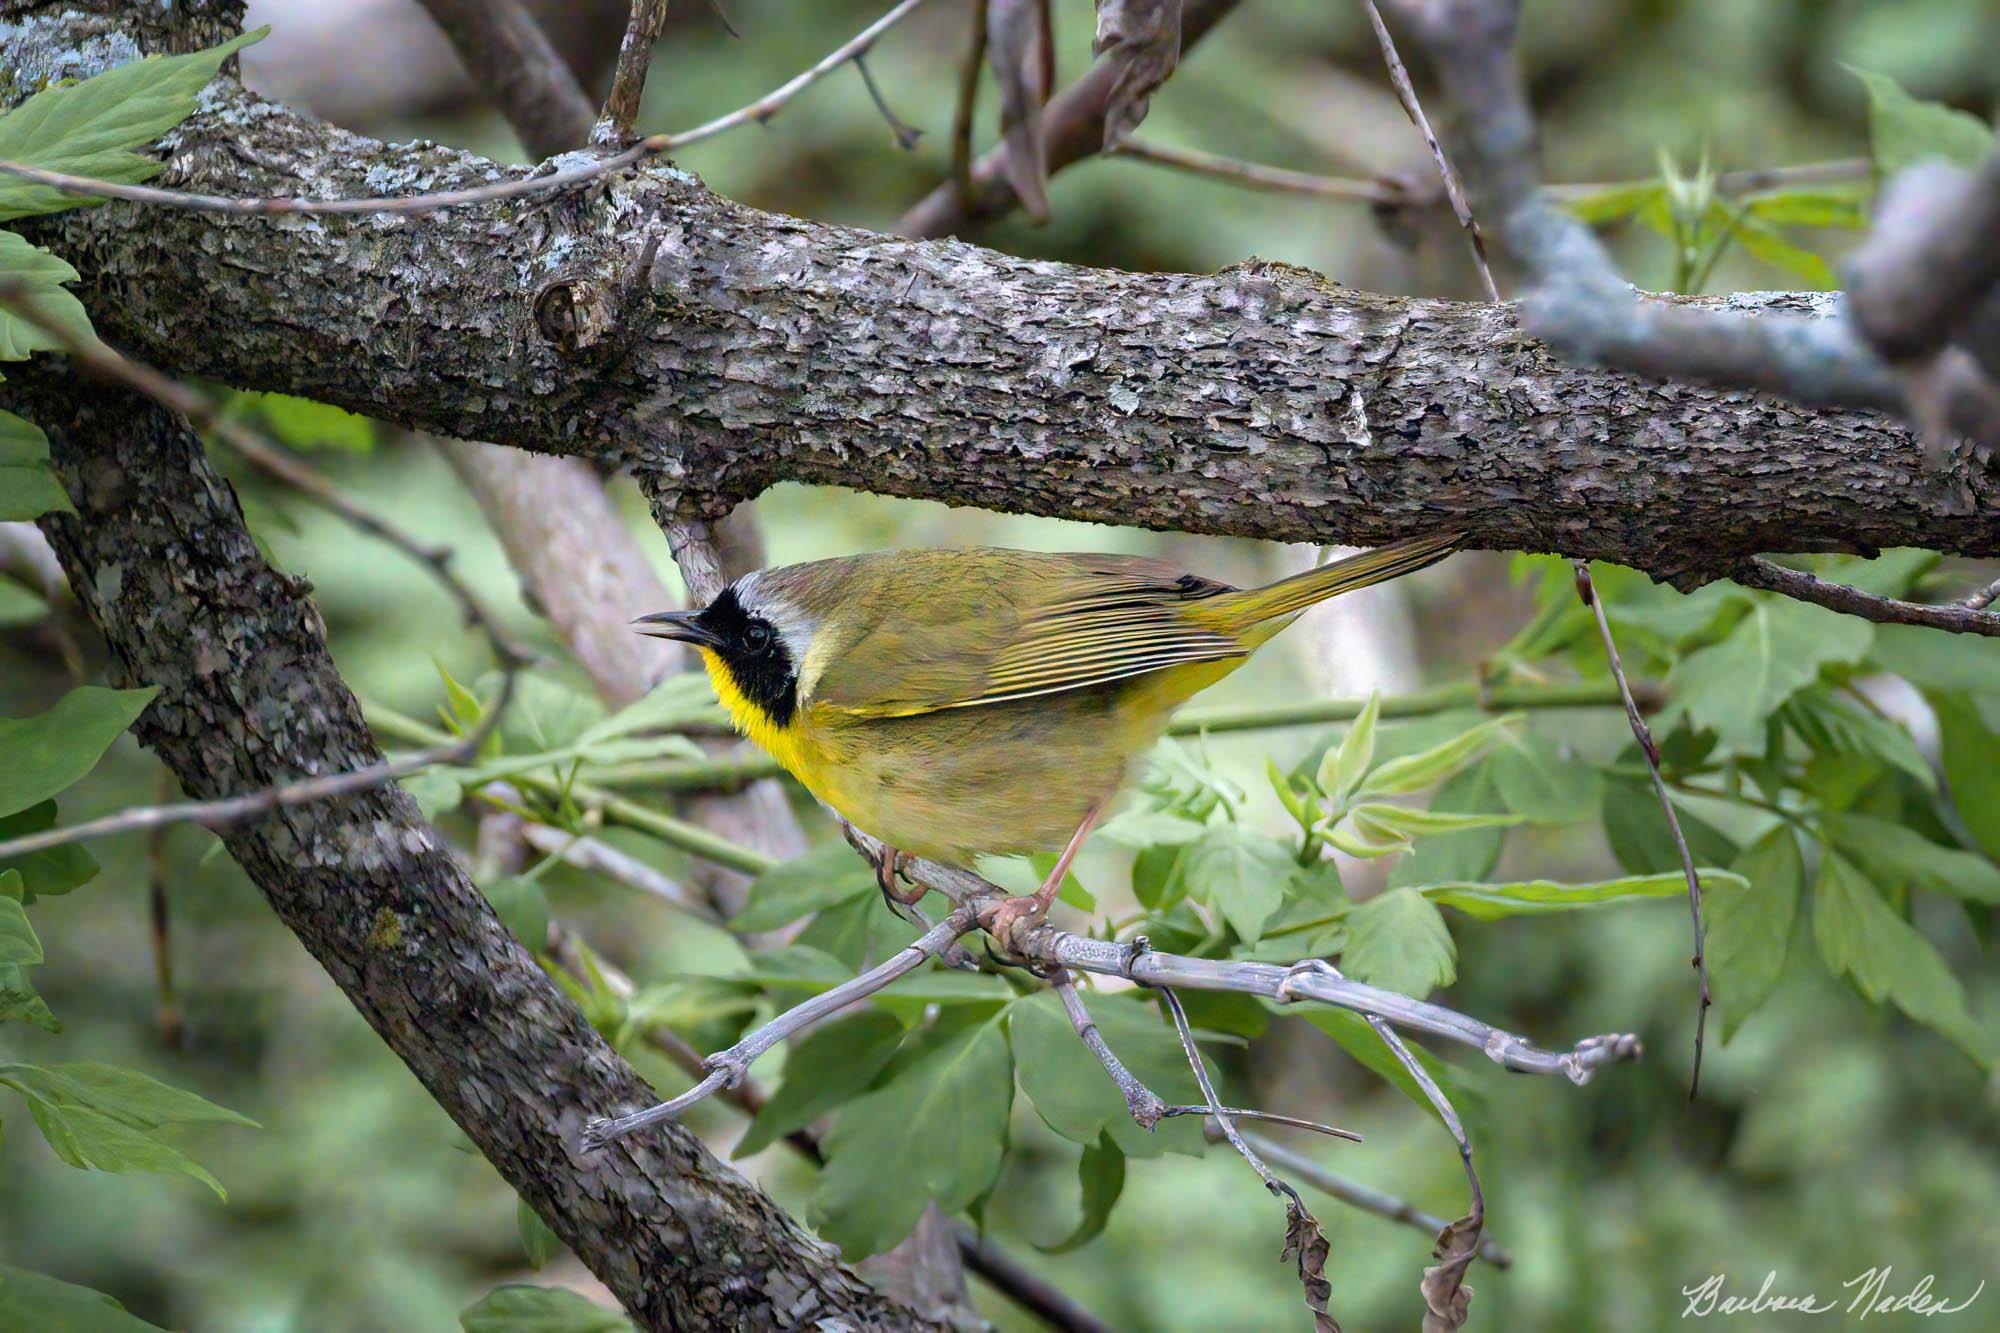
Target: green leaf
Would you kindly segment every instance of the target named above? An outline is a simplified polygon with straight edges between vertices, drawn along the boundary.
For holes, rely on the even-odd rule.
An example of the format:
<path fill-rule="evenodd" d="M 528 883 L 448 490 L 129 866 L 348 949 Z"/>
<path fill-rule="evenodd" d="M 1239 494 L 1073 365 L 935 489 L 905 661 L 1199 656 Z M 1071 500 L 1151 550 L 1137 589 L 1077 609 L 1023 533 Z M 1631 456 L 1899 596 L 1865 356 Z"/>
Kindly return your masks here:
<path fill-rule="evenodd" d="M 68 844 L 19 857 L 0 859 L 0 871 L 17 870 L 22 877 L 22 899 L 31 902 L 37 897 L 64 894 L 87 882 L 97 874 L 99 868 L 93 857 L 80 844 Z M 0 842 L 44 831 L 54 825 L 58 812 L 56 803 L 52 800 L 40 802 L 14 814 L 0 818 Z"/>
<path fill-rule="evenodd" d="M 1676 871 L 1593 883 L 1567 884 L 1538 880 L 1505 884 L 1463 883 L 1426 886 L 1420 891 L 1434 902 L 1454 908 L 1479 920 L 1493 920 L 1520 915 L 1538 915 L 1635 899 L 1685 897 L 1688 888 L 1684 872 Z M 1720 884 L 1737 885 L 1740 879 L 1730 872 L 1698 867 L 1696 876 L 1705 893 Z"/>
<path fill-rule="evenodd" d="M 129 1314 L 120 1303 L 106 1294 L 23 1269 L 0 1265 L 0 1329 L 34 1330 L 38 1333 L 164 1333 L 159 1327 Z"/>
<path fill-rule="evenodd" d="M 0 815 L 12 815 L 56 795 L 88 773 L 109 746 L 126 730 L 158 692 L 157 686 L 127 691 L 85 685 L 72 690 L 49 711 L 26 718 L 0 718 L 0 793 Z"/>
<path fill-rule="evenodd" d="M 1076 1250 L 1103 1233 L 1112 1210 L 1122 1193 L 1125 1177 L 1125 1155 L 1107 1134 L 1083 1149 L 1078 1168 L 1081 1189 L 1082 1219 L 1070 1236 L 1055 1245 L 1035 1247 L 1047 1254 L 1063 1254 Z"/>
<path fill-rule="evenodd" d="M 24 521 L 52 512 L 74 512 L 74 507 L 48 465 L 49 447 L 45 434 L 34 424 L 10 412 L 0 411 L 0 521 Z M 47 607 L 41 598 L 10 582 L 0 581 L 0 627 L 28 622 L 46 613 Z M 0 348 L 4 348 L 12 337 L 40 337 L 39 332 L 5 311 L 0 311 Z M 0 240 L 0 260 L 4 260 L 7 242 Z M 22 359 L 25 354 L 9 357 L 0 352 L 0 359 Z M 0 232 L 1 239 L 12 234 Z"/>
<path fill-rule="evenodd" d="M 1373 835 L 1383 832 L 1406 839 L 1429 835 L 1454 833 L 1473 829 L 1507 827 L 1522 823 L 1524 816 L 1514 813 L 1466 813 L 1414 808 L 1384 803 L 1363 803 L 1349 813 Z"/>
<path fill-rule="evenodd" d="M 366 454 L 373 449 L 376 427 L 369 419 L 332 405 L 305 398 L 275 393 L 250 393 L 237 395 L 235 401 L 251 404 L 272 435 L 294 450 L 332 449 L 351 454 Z"/>
<path fill-rule="evenodd" d="M 1506 727 L 1520 719 L 1521 714 L 1509 714 L 1483 722 L 1446 741 L 1417 753 L 1389 760 L 1368 774 L 1360 790 L 1361 795 L 1390 795 L 1414 792 L 1450 777 L 1462 770 Z"/>
<path fill-rule="evenodd" d="M 1981 855 L 1937 844 L 1913 829 L 1897 823 L 1851 812 L 1826 812 L 1821 822 L 1829 841 L 1860 865 L 1873 883 L 1895 889 L 1917 888 L 1988 905 L 2000 905 L 2000 867 Z"/>
<path fill-rule="evenodd" d="M 948 1214 L 962 1210 L 992 1187 L 1001 1166 L 1015 1079 L 1008 1044 L 997 1015 L 962 1026 L 932 1031 L 885 1085 L 842 1107 L 825 1142 L 828 1159 L 811 1204 L 811 1222 L 851 1260 L 888 1249 L 906 1236 L 930 1200 Z"/>
<path fill-rule="evenodd" d="M 1975 693 L 2000 693 L 2000 638 L 1956 634 L 1929 628 L 1887 625 L 1878 627 L 1869 657 L 1881 669 L 1900 675 L 1921 689 Z"/>
<path fill-rule="evenodd" d="M 1220 913 L 1242 940 L 1254 943 L 1260 936 L 1263 924 L 1280 905 L 1297 864 L 1287 848 L 1270 837 L 1232 822 L 1206 829 L 1184 852 L 1183 870 L 1192 896 Z"/>
<path fill-rule="evenodd" d="M 64 285 L 78 280 L 78 272 L 64 261 L 13 232 L 0 230 L 0 278 L 17 282 L 39 311 L 77 342 L 90 343 L 95 337 L 85 308 Z M 35 352 L 63 348 L 63 340 L 7 310 L 0 310 L 0 361 L 22 361 Z M 10 495 L 0 510 L 0 518 L 24 518 L 53 510 L 70 511 L 67 498 L 56 488 L 61 500 L 36 509 L 34 496 L 46 488 L 29 475 L 17 475 L 11 467 L 0 479 L 32 487 L 25 502 Z M 22 440 L 22 426 L 34 427 L 14 416 L 10 425 L 0 431 L 0 440 Z"/>
<path fill-rule="evenodd" d="M 1867 225 L 1866 193 L 1857 187 L 1848 189 L 1806 189 L 1773 191 L 1745 197 L 1743 201 L 1749 215 L 1769 224 L 1858 229 Z"/>
<path fill-rule="evenodd" d="M 876 894 L 858 893 L 846 901 L 818 910 L 793 939 L 796 944 L 816 948 L 834 956 L 856 973 L 882 961 L 912 942 L 918 936 L 918 929 L 888 908 Z"/>
<path fill-rule="evenodd" d="M 1829 290 L 1839 286 L 1838 277 L 1833 268 L 1824 258 L 1790 241 L 1774 229 L 1764 225 L 1747 216 L 1740 216 L 1736 220 L 1732 235 L 1735 241 L 1756 258 L 1801 279 L 1812 289 Z"/>
<path fill-rule="evenodd" d="M 194 109 L 196 96 L 215 76 L 225 58 L 269 33 L 266 26 L 204 51 L 175 56 L 150 57 L 113 68 L 82 82 L 43 89 L 0 118 L 0 157 L 60 172 L 119 183 L 137 183 L 155 174 L 162 164 L 131 151 L 149 144 L 186 119 Z M 84 199 L 10 176 L 0 183 L 0 220 L 79 207 Z"/>
<path fill-rule="evenodd" d="M 1564 208 L 1586 224 L 1599 225 L 1628 218 L 1648 205 L 1657 203 L 1664 199 L 1664 187 L 1657 181 L 1648 181 L 1609 186 L 1603 189 L 1570 197 L 1563 201 Z"/>
<path fill-rule="evenodd" d="M 712 688 L 703 672 L 680 672 L 667 677 L 644 696 L 610 716 L 585 729 L 577 739 L 585 747 L 646 732 L 670 731 L 717 720 L 719 707 Z"/>
<path fill-rule="evenodd" d="M 1975 842 L 1991 857 L 2000 858 L 2000 735 L 1989 729 L 1972 701 L 1962 694 L 1939 692 L 1927 695 L 1939 721 L 1942 766 L 1954 806 Z"/>
<path fill-rule="evenodd" d="M 547 946 L 551 912 L 546 893 L 538 881 L 522 875 L 510 875 L 497 878 L 481 886 L 482 893 L 502 923 L 530 952 L 541 953 Z"/>
<path fill-rule="evenodd" d="M 1379 692 L 1371 692 L 1369 699 L 1337 747 L 1323 758 L 1317 777 L 1318 788 L 1337 801 L 1345 799 L 1354 792 L 1372 760 L 1380 701 Z"/>
<path fill-rule="evenodd" d="M 0 963 L 0 1021 L 22 1021 L 52 1033 L 60 1032 L 62 1026 L 28 980 L 25 965 Z"/>
<path fill-rule="evenodd" d="M 1781 822 L 1748 846 L 1732 865 L 1734 879 L 1705 882 L 1706 959 L 1725 1042 L 1731 1039 L 1751 1014 L 1763 1004 L 1781 975 L 1806 874 L 1797 839 L 1789 826 Z"/>
<path fill-rule="evenodd" d="M 1795 693 L 1816 680 L 1823 666 L 1858 662 L 1870 649 L 1873 627 L 1867 622 L 1794 600 L 1775 598 L 1759 599 L 1721 642 L 1698 650 L 1676 664 L 1668 678 L 1672 699 L 1667 713 L 1685 712 L 1696 725 L 1715 730 L 1723 747 L 1734 753 L 1761 753 L 1764 747 L 1764 721 Z"/>
<path fill-rule="evenodd" d="M 526 1200 L 516 1196 L 516 1224 L 524 1255 L 532 1269 L 539 1272 L 550 1259 L 561 1253 L 563 1246 L 560 1239 Z"/>
<path fill-rule="evenodd" d="M 0 1065 L 0 1076 L 26 1095 L 42 1098 L 60 1105 L 86 1107 L 139 1130 L 149 1131 L 170 1126 L 215 1123 L 258 1129 L 257 1122 L 187 1091 L 173 1087 L 136 1070 L 93 1062 L 77 1062 L 45 1067 L 16 1064 Z"/>
<path fill-rule="evenodd" d="M 44 953 L 18 895 L 21 891 L 18 871 L 0 872 L 0 964 L 19 966 L 40 965 L 44 960 Z"/>
<path fill-rule="evenodd" d="M 632 1333 L 634 1326 L 620 1312 L 602 1307 L 567 1289 L 511 1284 L 497 1287 L 459 1314 L 462 1333 Z"/>
<path fill-rule="evenodd" d="M 1845 858 L 1830 850 L 1822 858 L 1814 889 L 1814 935 L 1829 971 L 1850 977 L 1858 990 L 1872 1002 L 1892 1001 L 1910 1017 L 1945 1034 L 1983 1066 L 1990 1067 L 1995 1061 L 1994 1041 L 1969 1013 L 1963 988 L 1931 941 L 1890 909 L 1872 884 Z"/>
<path fill-rule="evenodd" d="M 1398 887 L 1456 880 L 1484 880 L 1498 861 L 1506 836 L 1501 828 L 1485 828 L 1424 838 L 1390 870 L 1389 886 Z M 1431 797 L 1430 810 L 1486 814 L 1503 808 L 1487 767 L 1483 762 L 1446 780 Z"/>
<path fill-rule="evenodd" d="M 1131 873 L 1132 889 L 1136 901 L 1150 912 L 1161 913 L 1182 902 L 1187 892 L 1184 849 L 1178 845 L 1162 844 L 1146 848 L 1134 858 Z"/>
<path fill-rule="evenodd" d="M 1602 818 L 1609 846 L 1620 867 L 1633 875 L 1675 871 L 1682 865 L 1664 813 L 1651 783 L 1613 778 L 1605 782 Z M 1735 860 L 1737 845 L 1707 822 L 1677 806 L 1676 815 L 1696 864 L 1723 865 Z"/>
<path fill-rule="evenodd" d="M 743 910 L 730 922 L 733 929 L 747 934 L 774 930 L 811 913 L 837 905 L 877 889 L 874 871 L 843 842 L 830 842 L 760 874 L 752 884 Z"/>
<path fill-rule="evenodd" d="M 1275 1012 L 1301 1018 L 1333 1039 L 1350 1056 L 1403 1093 L 1411 1101 L 1442 1124 L 1440 1115 L 1425 1093 L 1362 1015 L 1340 1007 L 1310 1003 L 1281 1004 L 1273 1000 L 1269 1005 Z M 1463 1113 L 1468 1105 L 1468 1090 L 1462 1087 L 1452 1070 L 1423 1047 L 1411 1045 L 1418 1062 L 1435 1081 L 1451 1103 Z"/>
<path fill-rule="evenodd" d="M 787 1054 L 783 1081 L 760 1109 L 730 1155 L 738 1160 L 758 1153 L 778 1139 L 809 1124 L 864 1092 L 894 1055 L 904 1036 L 904 1025 L 886 1011 L 871 1008 L 849 1018 L 829 1024 L 792 1043 Z"/>
<path fill-rule="evenodd" d="M 1423 894 L 1408 887 L 1391 889 L 1350 909 L 1346 918 L 1350 936 L 1342 957 L 1342 970 L 1353 979 L 1422 999 L 1438 986 L 1448 985 L 1455 978 L 1455 946 L 1438 908 Z"/>
<path fill-rule="evenodd" d="M 1200 1126 L 1192 1119 L 1163 1121 L 1150 1133 L 1133 1121 L 1121 1092 L 1072 1028 L 1058 995 L 1045 989 L 1007 1006 L 1008 1032 L 1020 1087 L 1041 1119 L 1058 1135 L 1089 1148 L 1107 1134 L 1127 1156 L 1152 1157 L 1167 1152 L 1200 1153 Z M 1177 1037 L 1150 1000 L 1080 991 L 1086 1009 L 1108 1046 L 1141 1082 L 1169 1101 L 1198 1102 L 1200 1095 Z"/>
<path fill-rule="evenodd" d="M 1937 790 L 1936 776 L 1906 729 L 1884 718 L 1838 701 L 1829 690 L 1815 686 L 1802 691 L 1784 705 L 1780 717 L 1816 754 L 1858 756 L 1876 760 L 1910 775 L 1929 793 Z"/>
<path fill-rule="evenodd" d="M 37 593 L 5 577 L 0 577 L 0 630 L 39 622 L 49 615 L 50 609 L 45 599 Z M 14 515 L 4 510 L 16 502 L 15 486 L 28 484 L 13 475 L 4 459 L 7 448 L 3 438 L 9 430 L 8 419 L 12 415 L 0 411 L 0 521 L 33 515 Z M 13 417 L 12 421 L 21 422 L 21 418 Z"/>
<path fill-rule="evenodd" d="M 1485 764 L 1503 806 L 1532 823 L 1551 825 L 1574 823 L 1594 816 L 1600 803 L 1602 778 L 1593 767 L 1577 759 L 1563 756 L 1554 741 L 1535 733 L 1520 735 L 1503 733 Z"/>
<path fill-rule="evenodd" d="M 1170 811 L 1154 809 L 1135 808 L 1122 811 L 1098 829 L 1097 836 L 1107 841 L 1135 850 L 1166 846 L 1178 846 L 1194 840 L 1201 834 L 1204 825 Z"/>
<path fill-rule="evenodd" d="M 1868 94 L 1871 147 L 1877 170 L 1886 177 L 1922 160 L 1938 158 L 1967 169 L 1975 169 L 1995 148 L 1993 131 L 1977 117 L 1943 104 L 1912 98 L 1894 78 L 1850 65 L 1844 66 L 1864 82 Z"/>

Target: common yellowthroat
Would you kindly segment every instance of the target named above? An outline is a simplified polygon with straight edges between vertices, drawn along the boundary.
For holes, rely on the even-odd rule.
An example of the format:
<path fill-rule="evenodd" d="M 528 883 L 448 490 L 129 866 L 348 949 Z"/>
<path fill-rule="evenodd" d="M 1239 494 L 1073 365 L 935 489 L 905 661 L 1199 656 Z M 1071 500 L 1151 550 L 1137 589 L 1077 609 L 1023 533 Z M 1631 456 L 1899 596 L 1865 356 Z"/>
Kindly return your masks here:
<path fill-rule="evenodd" d="M 1036 895 L 1011 900 L 986 924 L 1001 938 L 1045 913 L 1077 850 L 1138 757 L 1159 738 L 1176 706 L 1233 671 L 1309 605 L 1425 567 L 1454 550 L 1454 535 L 1401 541 L 1247 591 L 1145 558 L 1103 554 L 1052 554 L 989 548 L 880 552 L 768 569 L 743 575 L 700 610 L 657 613 L 634 622 L 640 632 L 691 644 L 700 651 L 716 692 L 737 725 L 825 804 L 893 849 L 878 870 L 886 894 L 903 853 L 968 866 L 977 856 L 1062 851 L 1055 868 Z"/>

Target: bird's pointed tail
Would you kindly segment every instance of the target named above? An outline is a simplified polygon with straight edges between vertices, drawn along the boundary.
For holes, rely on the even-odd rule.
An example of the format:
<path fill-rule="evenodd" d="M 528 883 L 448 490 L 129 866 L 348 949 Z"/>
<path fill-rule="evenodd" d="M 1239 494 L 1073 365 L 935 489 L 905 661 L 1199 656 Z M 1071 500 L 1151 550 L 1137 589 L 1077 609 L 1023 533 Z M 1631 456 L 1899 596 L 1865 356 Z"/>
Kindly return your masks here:
<path fill-rule="evenodd" d="M 1463 534 L 1453 533 L 1402 540 L 1333 562 L 1260 588 L 1244 590 L 1215 598 L 1203 609 L 1215 615 L 1229 629 L 1238 632 L 1300 611 L 1323 600 L 1407 574 L 1436 563 L 1456 549 Z"/>

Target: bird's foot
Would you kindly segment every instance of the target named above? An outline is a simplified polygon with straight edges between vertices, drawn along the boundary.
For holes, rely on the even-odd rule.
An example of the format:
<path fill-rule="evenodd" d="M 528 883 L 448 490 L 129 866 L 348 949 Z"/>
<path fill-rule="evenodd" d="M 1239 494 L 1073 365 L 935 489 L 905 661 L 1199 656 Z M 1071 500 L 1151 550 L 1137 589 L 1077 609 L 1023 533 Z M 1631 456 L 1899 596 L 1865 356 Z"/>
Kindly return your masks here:
<path fill-rule="evenodd" d="M 907 888 L 898 888 L 896 882 L 899 877 L 907 877 L 907 867 L 914 858 L 907 853 L 885 844 L 880 855 L 873 859 L 877 882 L 885 900 L 892 908 L 913 906 L 929 891 L 924 885 L 912 884 Z"/>
<path fill-rule="evenodd" d="M 1016 942 L 1021 932 L 1034 929 L 1046 918 L 1050 900 L 1039 894 L 1006 897 L 982 911 L 979 917 L 979 925 L 1009 953 L 1018 956 L 1022 953 Z"/>

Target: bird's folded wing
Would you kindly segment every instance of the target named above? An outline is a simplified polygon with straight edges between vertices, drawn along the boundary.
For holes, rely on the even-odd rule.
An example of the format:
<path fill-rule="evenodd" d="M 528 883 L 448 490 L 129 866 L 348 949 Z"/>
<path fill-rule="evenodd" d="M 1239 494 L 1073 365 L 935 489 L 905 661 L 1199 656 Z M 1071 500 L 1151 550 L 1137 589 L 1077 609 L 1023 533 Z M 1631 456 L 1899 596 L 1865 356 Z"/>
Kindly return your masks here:
<path fill-rule="evenodd" d="M 815 683 L 812 702 L 855 716 L 891 717 L 978 706 L 1083 688 L 1175 666 L 1244 656 L 1248 649 L 1233 636 L 1196 626 L 1186 615 L 1188 603 L 1229 590 L 1228 586 L 1180 574 L 1148 560 L 1100 555 L 1036 556 L 1036 566 L 1000 575 L 984 596 L 956 599 L 964 614 L 919 615 L 880 625 L 838 654 Z"/>

